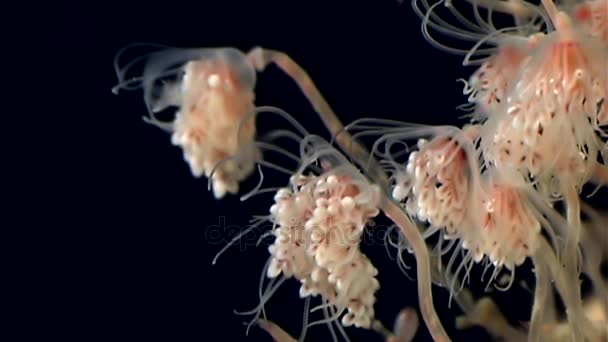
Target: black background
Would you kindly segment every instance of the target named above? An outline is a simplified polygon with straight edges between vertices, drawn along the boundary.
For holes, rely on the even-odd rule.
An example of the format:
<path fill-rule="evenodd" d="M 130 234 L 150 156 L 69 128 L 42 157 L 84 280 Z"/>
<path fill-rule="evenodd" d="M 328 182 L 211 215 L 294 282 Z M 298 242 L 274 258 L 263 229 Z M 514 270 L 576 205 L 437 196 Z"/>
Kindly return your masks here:
<path fill-rule="evenodd" d="M 169 135 L 141 121 L 145 111 L 139 92 L 112 95 L 110 90 L 116 81 L 112 67 L 113 56 L 121 47 L 134 42 L 150 42 L 187 47 L 235 46 L 246 51 L 257 44 L 286 52 L 307 69 L 324 95 L 345 122 L 361 117 L 378 117 L 425 123 L 455 123 L 460 113 L 454 108 L 465 100 L 455 79 L 468 76 L 471 70 L 461 67 L 461 58 L 438 51 L 425 42 L 420 32 L 420 22 L 407 2 L 400 6 L 394 1 L 189 1 L 61 1 L 39 7 L 31 18 L 36 35 L 27 42 L 37 51 L 27 56 L 30 67 L 25 70 L 35 116 L 33 149 L 30 156 L 35 226 L 27 230 L 31 267 L 22 271 L 33 278 L 24 288 L 28 294 L 18 313 L 34 323 L 23 329 L 21 337 L 26 340 L 33 334 L 60 341 L 270 341 L 270 337 L 254 326 L 245 338 L 244 316 L 234 315 L 233 310 L 249 310 L 257 304 L 258 278 L 268 254 L 265 247 L 232 248 L 212 267 L 211 260 L 223 245 L 210 243 L 205 230 L 223 217 L 227 225 L 244 226 L 253 215 L 267 214 L 272 198 L 262 197 L 241 203 L 235 195 L 216 202 L 203 179 L 192 178 L 178 148 L 170 146 Z M 376 307 L 377 317 L 389 327 L 400 308 L 418 303 L 415 283 L 403 276 L 380 244 L 364 247 L 380 271 L 381 286 Z M 259 76 L 257 105 L 273 105 L 286 109 L 312 132 L 327 134 L 292 81 L 272 67 Z M 296 337 L 299 333 L 302 309 L 297 285 L 289 281 L 269 303 L 268 315 Z M 481 329 L 456 332 L 452 321 L 459 312 L 455 305 L 447 309 L 448 292 L 437 288 L 435 302 L 446 328 L 455 340 L 489 339 Z M 347 328 L 354 341 L 380 340 L 376 334 Z M 523 311 L 512 316 L 515 321 L 525 318 L 532 299 L 520 294 L 518 299 Z M 310 328 L 310 340 L 329 340 L 325 326 Z M 417 342 L 430 340 L 424 325 L 417 334 Z M 507 311 L 517 304 L 506 296 Z M 276 184 L 285 184 L 286 178 L 272 180 Z M 413 257 L 406 256 L 407 263 L 413 265 Z M 261 119 L 260 130 L 269 123 Z"/>

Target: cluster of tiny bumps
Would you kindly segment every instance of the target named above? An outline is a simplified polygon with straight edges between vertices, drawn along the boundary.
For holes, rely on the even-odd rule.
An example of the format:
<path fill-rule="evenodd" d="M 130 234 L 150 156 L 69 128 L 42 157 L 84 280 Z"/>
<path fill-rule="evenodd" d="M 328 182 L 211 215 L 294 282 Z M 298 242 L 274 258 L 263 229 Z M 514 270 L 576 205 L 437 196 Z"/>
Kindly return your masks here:
<path fill-rule="evenodd" d="M 347 310 L 341 321 L 344 326 L 370 327 L 374 316 L 375 291 L 379 288 L 376 269 L 358 247 L 365 227 L 369 220 L 378 214 L 379 189 L 367 190 L 371 187 L 367 183 L 362 187 L 354 181 L 350 175 L 341 175 L 332 170 L 320 176 L 296 176 L 291 179 L 291 187 L 279 190 L 275 197 L 275 203 L 270 209 L 272 220 L 277 226 L 274 231 L 276 238 L 275 243 L 268 248 L 272 256 L 267 273 L 272 279 L 281 273 L 288 277 L 293 276 L 301 282 L 300 297 L 320 295 L 340 310 Z"/>

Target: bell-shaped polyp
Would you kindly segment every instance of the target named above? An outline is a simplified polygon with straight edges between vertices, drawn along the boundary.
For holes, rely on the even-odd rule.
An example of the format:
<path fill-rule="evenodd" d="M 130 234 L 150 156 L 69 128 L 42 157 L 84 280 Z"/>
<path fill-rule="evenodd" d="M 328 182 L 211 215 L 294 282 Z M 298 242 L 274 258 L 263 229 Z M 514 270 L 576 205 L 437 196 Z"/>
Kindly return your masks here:
<path fill-rule="evenodd" d="M 456 141 L 443 137 L 431 140 L 422 146 L 420 151 L 411 153 L 408 163 L 408 168 L 412 173 L 414 181 L 412 191 L 413 196 L 409 198 L 407 204 L 409 212 L 415 212 L 420 219 L 426 220 L 432 225 L 439 228 L 445 227 L 451 235 L 461 223 L 465 216 L 468 193 L 470 173 L 468 169 L 467 158 L 465 151 Z"/>
<path fill-rule="evenodd" d="M 438 126 L 410 125 L 402 124 L 402 127 L 393 128 L 382 136 L 376 143 L 376 150 L 381 144 L 392 145 L 396 141 L 401 141 L 406 145 L 408 140 L 417 139 L 417 150 L 410 152 L 405 168 L 396 167 L 393 175 L 394 183 L 392 194 L 395 199 L 404 202 L 408 213 L 428 223 L 435 229 L 446 229 L 449 235 L 457 234 L 465 217 L 470 198 L 475 191 L 470 191 L 478 180 L 481 167 L 478 162 L 478 158 L 475 146 L 479 133 L 479 126 L 467 126 L 462 129 L 449 126 Z M 395 155 L 386 153 L 385 163 L 396 164 L 395 157 L 404 151 L 396 151 Z M 388 151 L 389 147 L 383 148 Z"/>
<path fill-rule="evenodd" d="M 252 172 L 259 152 L 253 145 L 256 130 L 254 115 L 247 116 L 254 112 L 254 88 L 256 80 L 256 71 L 242 52 L 233 48 L 211 48 L 189 49 L 166 48 L 150 54 L 141 56 L 122 67 L 116 66 L 120 83 L 114 90 L 143 88 L 145 102 L 150 116 L 146 121 L 172 133 L 172 143 L 182 148 L 193 175 L 211 177 L 215 198 L 221 198 L 227 193 L 236 193 L 240 182 Z M 171 107 L 177 107 L 175 119 L 171 122 L 159 120 L 154 114 Z M 133 71 L 138 63 L 144 63 L 142 75 L 129 80 L 124 77 Z M 117 60 L 127 50 L 123 49 L 117 56 Z"/>
<path fill-rule="evenodd" d="M 476 105 L 474 116 L 479 119 L 483 119 L 495 112 L 496 113 L 502 102 L 506 101 L 506 97 L 514 82 L 516 74 L 523 62 L 529 54 L 530 47 L 524 38 L 517 40 L 513 40 L 506 42 L 476 70 L 465 85 L 464 94 L 469 96 L 468 101 Z"/>
<path fill-rule="evenodd" d="M 484 196 L 480 198 L 482 210 L 476 213 L 481 217 L 477 220 L 479 225 L 478 230 L 481 252 L 488 257 L 497 268 L 504 267 L 511 270 L 515 267 L 520 265 L 537 249 L 541 233 L 541 225 L 522 188 L 517 187 L 511 182 L 503 182 L 499 179 L 492 179 L 492 177 L 484 177 Z"/>
<path fill-rule="evenodd" d="M 255 80 L 255 71 L 247 63 L 244 55 L 236 50 L 226 50 L 214 58 L 191 61 L 186 64 L 182 86 L 183 102 L 174 122 L 173 143 L 182 147 L 184 151 L 184 156 L 195 176 L 205 175 L 212 178 L 213 191 L 216 198 L 221 198 L 227 193 L 238 193 L 238 184 L 253 171 L 258 152 L 253 143 L 255 136 L 255 122 L 253 118 L 244 119 L 255 111 L 252 79 Z"/>
<path fill-rule="evenodd" d="M 599 140 L 596 132 L 601 124 L 607 88 L 606 53 L 587 36 L 580 32 L 566 15 L 559 11 L 557 30 L 542 38 L 535 53 L 524 62 L 506 101 L 484 127 L 484 157 L 499 168 L 522 169 L 527 176 L 537 177 L 557 177 L 558 181 L 572 183 L 578 190 L 587 181 L 599 148 Z"/>
<path fill-rule="evenodd" d="M 592 127 L 584 117 L 577 120 L 572 120 L 552 114 L 535 116 L 524 112 L 517 107 L 513 107 L 506 115 L 490 119 L 483 128 L 484 134 L 482 140 L 484 159 L 500 173 L 518 172 L 526 179 L 536 184 L 540 184 L 547 180 L 553 179 L 554 185 L 565 186 L 579 190 L 589 180 L 598 151 L 599 141 Z M 561 193 L 561 188 L 553 188 L 550 192 Z"/>
<path fill-rule="evenodd" d="M 599 40 L 589 36 L 581 26 L 564 12 L 556 12 L 553 17 L 556 30 L 546 35 L 540 42 L 536 51 L 532 56 L 522 67 L 517 82 L 509 95 L 513 104 L 520 104 L 526 111 L 544 111 L 550 114 L 554 111 L 556 115 L 562 114 L 571 119 L 581 116 L 587 116 L 595 123 L 600 115 L 601 107 L 608 93 L 608 51 Z"/>

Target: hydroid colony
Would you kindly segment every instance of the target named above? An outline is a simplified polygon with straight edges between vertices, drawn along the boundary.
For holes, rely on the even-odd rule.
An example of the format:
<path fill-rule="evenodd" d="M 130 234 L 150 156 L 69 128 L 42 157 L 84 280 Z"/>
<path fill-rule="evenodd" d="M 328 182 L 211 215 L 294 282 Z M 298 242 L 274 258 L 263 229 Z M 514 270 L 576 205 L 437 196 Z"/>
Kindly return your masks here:
<path fill-rule="evenodd" d="M 120 53 L 115 60 L 119 83 L 114 90 L 142 88 L 149 115 L 145 120 L 171 133 L 171 143 L 182 148 L 193 175 L 207 177 L 216 199 L 239 192 L 239 184 L 257 169 L 271 168 L 286 174 L 286 187 L 276 190 L 268 215 L 257 222 L 272 221 L 274 241 L 264 273 L 270 280 L 259 307 L 250 313 L 279 341 L 294 340 L 277 326 L 266 320 L 263 305 L 288 278 L 299 282 L 306 313 L 311 311 L 311 299 L 319 300 L 324 320 L 309 323 L 304 315 L 302 340 L 308 327 L 321 323 L 327 323 L 331 337 L 348 339 L 347 326 L 378 330 L 390 341 L 410 341 L 417 326 L 417 316 L 406 310 L 399 318 L 394 332 L 389 332 L 374 318 L 378 271 L 358 246 L 371 219 L 383 213 L 399 228 L 402 243 L 396 244 L 400 251 L 415 255 L 421 315 L 435 341 L 450 341 L 434 309 L 431 288 L 433 283 L 447 287 L 466 315 L 458 319 L 458 326 L 482 325 L 496 338 L 512 341 L 531 340 L 598 341 L 608 339 L 608 293 L 599 264 L 608 258 L 607 219 L 584 202 L 584 185 L 604 186 L 608 180 L 606 131 L 608 113 L 608 0 L 529 3 L 522 0 L 413 0 L 413 9 L 422 18 L 422 33 L 431 44 L 450 53 L 463 54 L 465 65 L 477 66 L 475 72 L 463 82 L 470 122 L 462 126 L 429 126 L 371 118 L 343 125 L 305 71 L 285 53 L 257 47 L 247 53 L 231 48 L 182 49 L 161 47 L 122 66 Z M 502 271 L 511 274 L 527 259 L 532 259 L 536 276 L 530 323 L 512 328 L 489 298 L 475 302 L 463 287 L 473 267 L 491 269 L 491 284 Z M 331 143 L 309 132 L 280 108 L 254 106 L 256 77 L 272 62 L 295 81 L 332 134 Z M 277 115 L 289 127 L 258 136 L 255 122 L 258 115 Z M 594 291 L 589 301 L 582 301 L 580 277 L 583 273 L 592 281 Z M 174 121 L 158 121 L 154 114 L 167 108 L 177 108 Z M 566 307 L 564 320 L 559 319 L 553 294 L 557 292 Z M 294 169 L 268 158 L 274 153 L 298 164 Z M 130 77 L 137 64 L 144 64 L 142 76 Z M 281 141 L 296 142 L 299 148 L 291 152 Z M 373 136 L 374 142 L 369 148 L 358 142 Z M 244 197 L 265 192 L 261 184 Z M 429 236 L 439 236 L 436 246 L 428 242 Z"/>

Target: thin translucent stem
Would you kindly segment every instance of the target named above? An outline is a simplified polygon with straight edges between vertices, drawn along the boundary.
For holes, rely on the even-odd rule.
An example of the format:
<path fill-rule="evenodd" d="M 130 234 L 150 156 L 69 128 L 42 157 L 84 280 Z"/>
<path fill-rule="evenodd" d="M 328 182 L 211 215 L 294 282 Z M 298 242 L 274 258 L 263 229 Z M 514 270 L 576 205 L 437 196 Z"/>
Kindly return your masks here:
<path fill-rule="evenodd" d="M 581 238 L 581 245 L 584 251 L 583 270 L 590 278 L 594 289 L 594 293 L 603 299 L 604 306 L 608 315 L 608 289 L 602 275 L 601 266 L 602 262 L 608 259 L 608 234 L 606 234 L 607 221 L 605 216 L 599 213 L 589 205 L 583 202 L 581 206 L 584 213 L 589 217 L 589 221 L 584 226 Z"/>
<path fill-rule="evenodd" d="M 532 257 L 534 262 L 535 268 L 541 268 L 545 267 L 550 274 L 565 305 L 570 328 L 572 332 L 573 341 L 583 341 L 587 340 L 594 341 L 598 339 L 598 334 L 594 326 L 589 320 L 584 312 L 580 295 L 580 284 L 577 277 L 577 281 L 572 283 L 569 275 L 565 274 L 564 269 L 560 264 L 555 256 L 555 254 L 548 243 L 545 239 L 541 239 L 539 246 L 535 253 Z"/>
<path fill-rule="evenodd" d="M 264 330 L 269 333 L 276 342 L 298 342 L 287 333 L 278 325 L 268 320 L 261 319 L 256 323 Z"/>
<path fill-rule="evenodd" d="M 565 274 L 567 278 L 567 282 L 572 285 L 567 287 L 566 291 L 570 293 L 566 295 L 572 303 L 568 309 L 568 316 L 575 315 L 582 312 L 582 303 L 580 291 L 580 282 L 579 257 L 578 250 L 581 236 L 582 224 L 580 217 L 580 200 L 577 192 L 571 187 L 566 187 L 564 193 L 566 205 L 566 213 L 569 230 L 566 239 L 562 262 L 564 265 Z M 579 325 L 573 324 L 573 332 L 575 340 L 578 341 L 583 334 Z"/>
<path fill-rule="evenodd" d="M 402 233 L 409 242 L 411 247 L 414 251 L 417 267 L 417 275 L 419 302 L 422 316 L 431 335 L 436 342 L 444 342 L 451 341 L 444 329 L 435 310 L 433 302 L 432 285 L 430 267 L 430 260 L 428 248 L 420 232 L 411 221 L 400 206 L 389 200 L 385 200 L 382 206 L 383 212 L 396 224 L 400 227 Z"/>
<path fill-rule="evenodd" d="M 541 0 L 541 2 L 546 11 L 553 22 L 554 26 L 556 24 L 557 16 L 558 12 L 559 12 L 553 0 Z"/>
<path fill-rule="evenodd" d="M 566 207 L 566 213 L 568 224 L 568 233 L 566 239 L 566 244 L 564 249 L 563 260 L 567 273 L 572 273 L 578 281 L 579 270 L 578 265 L 579 258 L 578 251 L 581 236 L 582 224 L 580 216 L 581 209 L 580 200 L 577 192 L 571 187 L 565 187 L 564 192 Z"/>
<path fill-rule="evenodd" d="M 374 160 L 369 158 L 369 153 L 366 148 L 355 140 L 350 133 L 345 130 L 343 124 L 316 86 L 306 71 L 297 63 L 293 59 L 283 52 L 255 47 L 248 55 L 252 63 L 257 70 L 263 70 L 268 64 L 273 63 L 276 65 L 296 83 L 304 95 L 308 100 L 338 144 L 344 151 L 349 153 L 352 158 L 362 167 L 366 168 L 369 177 L 379 184 L 384 186 L 388 183 L 388 179 L 384 173 L 380 165 Z"/>
<path fill-rule="evenodd" d="M 552 298 L 551 298 L 553 291 L 552 292 L 551 280 L 547 269 L 541 264 L 535 262 L 535 267 L 534 271 L 536 279 L 534 294 L 534 303 L 532 308 L 531 321 L 530 323 L 528 341 L 531 342 L 537 342 L 541 341 L 541 337 L 543 334 L 542 328 L 547 322 L 547 310 L 551 306 Z"/>

